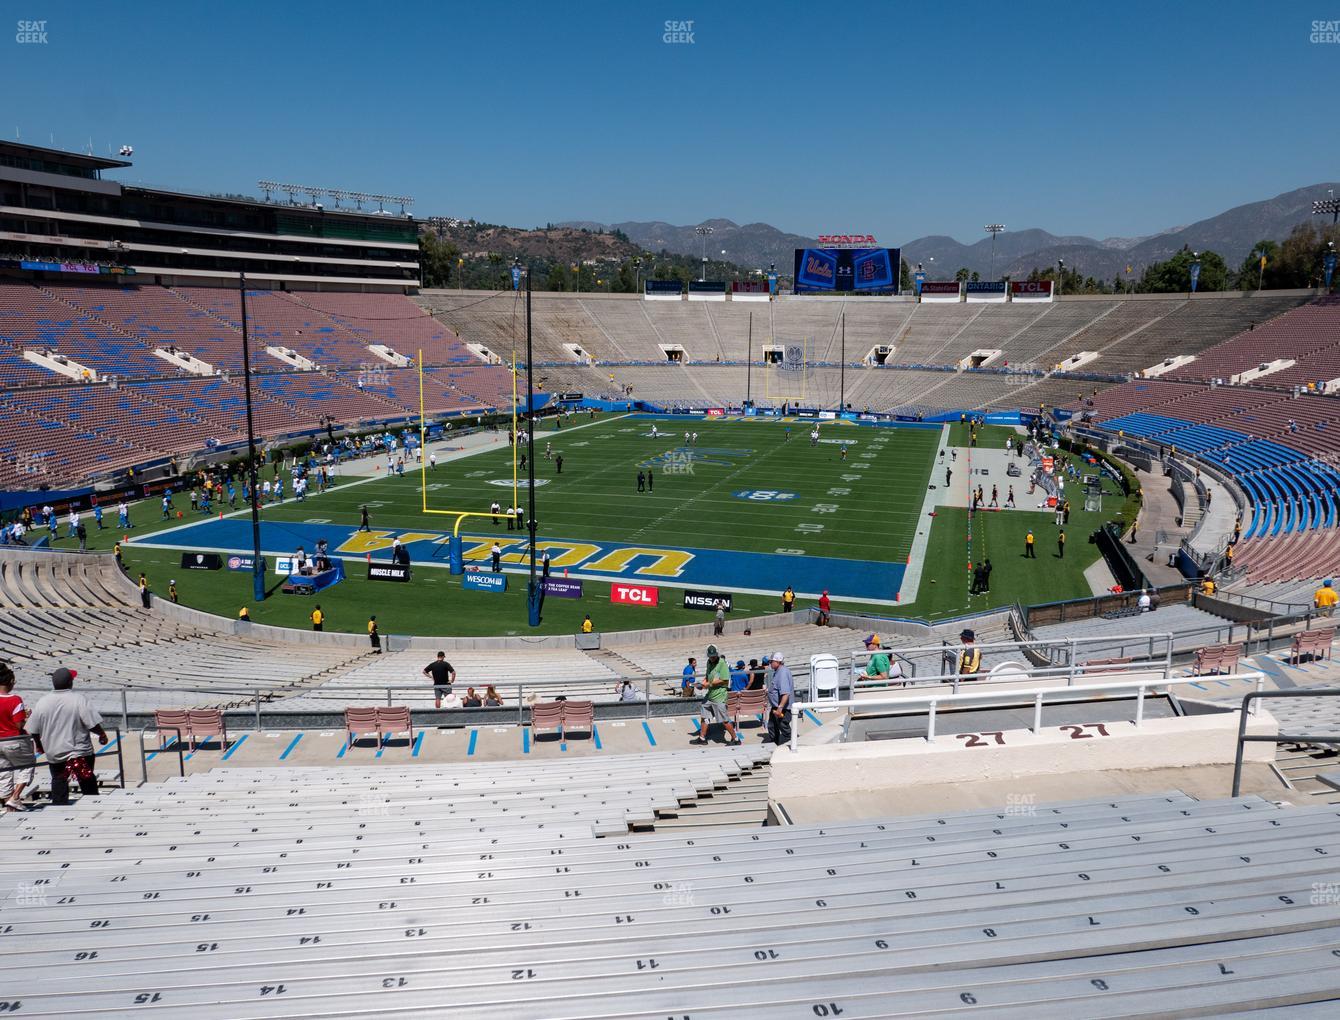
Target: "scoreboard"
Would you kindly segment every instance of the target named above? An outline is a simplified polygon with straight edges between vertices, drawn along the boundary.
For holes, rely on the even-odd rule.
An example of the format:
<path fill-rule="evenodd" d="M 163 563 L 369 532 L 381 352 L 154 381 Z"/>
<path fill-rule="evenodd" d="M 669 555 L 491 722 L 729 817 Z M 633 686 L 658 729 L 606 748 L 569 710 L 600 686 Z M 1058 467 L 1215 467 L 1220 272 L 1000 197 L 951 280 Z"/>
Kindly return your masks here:
<path fill-rule="evenodd" d="M 900 250 L 895 248 L 795 248 L 794 287 L 796 293 L 858 292 L 880 294 L 898 294 L 900 270 Z"/>

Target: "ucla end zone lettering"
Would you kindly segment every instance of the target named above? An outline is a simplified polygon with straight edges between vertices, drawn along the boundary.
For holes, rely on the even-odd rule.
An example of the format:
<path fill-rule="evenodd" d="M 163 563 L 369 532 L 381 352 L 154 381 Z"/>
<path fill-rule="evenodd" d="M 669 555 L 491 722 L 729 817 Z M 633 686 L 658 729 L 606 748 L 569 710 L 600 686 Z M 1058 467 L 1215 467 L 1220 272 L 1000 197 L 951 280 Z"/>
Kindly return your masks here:
<path fill-rule="evenodd" d="M 710 591 L 734 585 L 741 591 L 780 592 L 789 585 L 802 592 L 828 591 L 835 598 L 893 602 L 901 586 L 906 564 L 809 555 L 799 557 L 763 552 L 639 545 L 556 537 L 537 541 L 537 552 L 548 552 L 552 572 L 640 584 L 666 584 Z M 292 566 L 289 552 L 298 544 L 312 549 L 319 538 L 327 538 L 334 553 L 349 559 L 370 559 L 374 565 L 390 566 L 392 543 L 398 538 L 414 562 L 427 569 L 445 568 L 448 534 L 441 531 L 356 530 L 350 525 L 261 522 L 262 553 L 275 557 L 275 572 L 287 578 Z M 213 551 L 231 556 L 251 545 L 250 521 L 242 518 L 203 521 L 172 532 L 135 538 L 135 544 L 191 552 Z M 529 548 L 524 534 L 509 540 L 495 532 L 462 535 L 462 553 L 465 566 L 488 568 L 493 541 L 499 542 L 504 571 L 525 571 L 529 566 Z M 755 501 L 794 505 L 798 494 L 766 490 L 742 490 L 733 495 Z"/>

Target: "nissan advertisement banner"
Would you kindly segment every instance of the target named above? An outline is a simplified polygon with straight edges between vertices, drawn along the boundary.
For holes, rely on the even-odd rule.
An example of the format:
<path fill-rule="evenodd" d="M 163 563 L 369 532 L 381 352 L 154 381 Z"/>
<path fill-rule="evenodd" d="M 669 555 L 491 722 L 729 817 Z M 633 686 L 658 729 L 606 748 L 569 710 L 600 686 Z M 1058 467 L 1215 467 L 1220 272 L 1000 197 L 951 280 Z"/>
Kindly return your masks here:
<path fill-rule="evenodd" d="M 726 612 L 730 612 L 733 608 L 732 595 L 727 592 L 719 592 L 689 589 L 685 589 L 683 595 L 683 607 L 687 609 L 694 609 L 715 612 L 717 602 L 720 601 L 723 605 Z"/>

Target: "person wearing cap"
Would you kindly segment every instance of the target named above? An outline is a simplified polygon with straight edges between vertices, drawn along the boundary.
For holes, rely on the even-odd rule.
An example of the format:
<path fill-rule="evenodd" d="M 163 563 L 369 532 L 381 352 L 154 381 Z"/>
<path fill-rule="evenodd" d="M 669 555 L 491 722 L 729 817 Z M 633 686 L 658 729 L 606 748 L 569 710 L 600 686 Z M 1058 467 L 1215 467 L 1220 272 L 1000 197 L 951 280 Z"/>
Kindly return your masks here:
<path fill-rule="evenodd" d="M 893 663 L 889 654 L 882 649 L 878 635 L 872 632 L 865 640 L 865 647 L 870 657 L 863 675 L 868 680 L 885 680 L 897 678 L 901 678 L 901 669 Z"/>
<path fill-rule="evenodd" d="M 975 633 L 969 629 L 965 629 L 960 635 L 962 645 L 958 658 L 957 674 L 967 679 L 976 679 L 980 672 L 982 655 L 981 651 L 975 644 Z"/>
<path fill-rule="evenodd" d="M 699 736 L 692 742 L 700 744 L 706 743 L 709 727 L 717 722 L 723 725 L 728 743 L 735 744 L 740 740 L 727 712 L 727 702 L 730 690 L 730 676 L 727 664 L 716 645 L 709 645 L 707 649 L 708 669 L 702 682 L 696 687 L 706 692 L 701 707 Z"/>
<path fill-rule="evenodd" d="M 1330 616 L 1334 614 L 1336 605 L 1340 600 L 1340 595 L 1334 590 L 1333 579 L 1326 579 L 1321 587 L 1314 594 L 1314 605 L 1319 611 L 1321 615 Z"/>
<path fill-rule="evenodd" d="M 38 751 L 46 754 L 51 775 L 51 803 L 56 806 L 69 805 L 69 778 L 75 778 L 85 796 L 97 795 L 98 787 L 94 766 L 94 752 L 89 734 L 94 733 L 102 746 L 109 742 L 100 715 L 83 695 L 72 690 L 77 672 L 61 666 L 51 674 L 53 691 L 40 699 L 26 721 L 25 728 L 34 739 Z"/>
<path fill-rule="evenodd" d="M 746 667 L 746 662 L 742 659 L 737 661 L 730 673 L 730 690 L 733 692 L 745 690 L 749 686 L 750 678 L 750 674 Z"/>
<path fill-rule="evenodd" d="M 831 603 L 828 590 L 824 589 L 821 594 L 818 604 L 819 615 L 816 622 L 820 626 L 825 626 L 829 625 L 831 607 Z"/>
<path fill-rule="evenodd" d="M 767 719 L 768 723 L 766 739 L 778 746 L 789 743 L 791 736 L 790 704 L 794 697 L 794 682 L 789 668 L 785 666 L 783 653 L 773 652 L 770 659 L 771 671 L 768 676 L 766 688 L 770 708 Z"/>
<path fill-rule="evenodd" d="M 175 579 L 171 579 L 169 583 L 169 597 L 171 602 L 175 604 L 179 603 L 179 594 L 176 585 Z"/>

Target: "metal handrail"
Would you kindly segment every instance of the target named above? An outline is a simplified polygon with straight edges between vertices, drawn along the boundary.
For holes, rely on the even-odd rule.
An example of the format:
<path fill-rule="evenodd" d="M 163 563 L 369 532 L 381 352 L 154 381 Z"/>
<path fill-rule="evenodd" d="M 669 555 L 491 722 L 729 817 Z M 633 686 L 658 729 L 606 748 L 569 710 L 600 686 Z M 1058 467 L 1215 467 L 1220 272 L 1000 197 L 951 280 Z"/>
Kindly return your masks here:
<path fill-rule="evenodd" d="M 145 739 L 146 733 L 152 729 L 155 733 L 160 733 L 165 730 L 172 730 L 177 734 L 173 745 L 164 745 L 153 751 L 154 755 L 173 750 L 177 752 L 179 767 L 179 776 L 185 777 L 182 731 L 181 727 L 171 726 L 159 726 L 155 723 L 152 727 L 147 726 L 139 730 L 139 739 L 143 782 L 148 782 L 148 772 Z"/>
<path fill-rule="evenodd" d="M 1247 735 L 1246 730 L 1249 705 L 1258 700 L 1282 698 L 1312 698 L 1319 697 L 1340 698 L 1340 688 L 1324 689 L 1310 688 L 1281 691 L 1263 691 L 1259 689 L 1244 696 L 1241 710 L 1235 755 L 1234 770 L 1231 796 L 1240 797 L 1242 767 L 1246 742 L 1295 743 L 1340 744 L 1340 734 L 1328 735 L 1263 734 Z"/>
<path fill-rule="evenodd" d="M 1145 694 L 1147 690 L 1174 685 L 1179 681 L 1174 678 L 1141 679 L 1080 686 L 1033 688 L 1004 692 L 943 693 L 899 698 L 812 702 L 792 701 L 789 706 L 792 725 L 790 747 L 793 752 L 798 746 L 801 713 L 807 709 L 849 709 L 843 728 L 843 738 L 845 742 L 851 718 L 850 708 L 909 707 L 928 706 L 926 741 L 934 743 L 937 708 L 942 702 L 955 706 L 980 702 L 1000 703 L 1002 699 L 1033 700 L 1034 709 L 1033 732 L 1038 732 L 1041 726 L 1042 704 L 1048 696 L 1059 696 L 1069 699 L 1075 696 L 1120 691 L 1135 691 L 1137 696 L 1135 726 L 1142 726 Z M 1225 680 L 1241 679 L 1254 680 L 1260 692 L 1266 675 L 1258 670 L 1216 677 Z"/>

